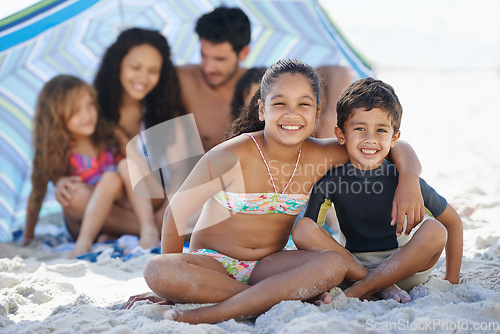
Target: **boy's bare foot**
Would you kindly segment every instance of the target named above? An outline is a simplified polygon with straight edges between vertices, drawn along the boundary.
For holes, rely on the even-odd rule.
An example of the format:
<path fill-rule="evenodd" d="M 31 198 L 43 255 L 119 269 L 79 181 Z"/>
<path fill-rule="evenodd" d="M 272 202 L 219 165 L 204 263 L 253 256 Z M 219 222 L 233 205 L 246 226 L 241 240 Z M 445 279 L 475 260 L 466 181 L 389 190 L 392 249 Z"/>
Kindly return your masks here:
<path fill-rule="evenodd" d="M 401 303 L 406 303 L 411 301 L 411 298 L 409 294 L 404 290 L 400 288 L 395 284 L 392 285 L 382 290 L 377 294 L 380 298 L 385 299 L 393 299 Z"/>

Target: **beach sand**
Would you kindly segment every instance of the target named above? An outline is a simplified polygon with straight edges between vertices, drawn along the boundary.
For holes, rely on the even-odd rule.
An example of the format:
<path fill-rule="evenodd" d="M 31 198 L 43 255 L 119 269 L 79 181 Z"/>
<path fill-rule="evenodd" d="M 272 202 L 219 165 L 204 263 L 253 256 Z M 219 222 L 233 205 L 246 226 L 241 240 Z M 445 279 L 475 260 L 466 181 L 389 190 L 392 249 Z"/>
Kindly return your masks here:
<path fill-rule="evenodd" d="M 67 252 L 53 253 L 38 243 L 24 249 L 13 244 L 0 244 L 0 333 L 158 333 L 323 333 L 327 332 L 360 333 L 372 330 L 379 332 L 477 332 L 500 333 L 500 158 L 495 143 L 498 138 L 498 107 L 500 103 L 500 72 L 492 70 L 475 70 L 449 71 L 378 68 L 376 76 L 394 86 L 404 108 L 404 113 L 401 139 L 411 142 L 423 164 L 422 177 L 448 200 L 462 216 L 464 225 L 464 255 L 460 284 L 454 285 L 442 280 L 445 269 L 444 257 L 441 258 L 429 281 L 411 291 L 412 301 L 401 305 L 394 301 L 361 301 L 345 297 L 340 291 L 333 291 L 336 295 L 332 304 L 319 307 L 298 301 L 284 301 L 252 321 L 228 321 L 214 325 L 191 325 L 162 320 L 162 313 L 169 307 L 140 302 L 130 310 L 120 310 L 129 296 L 149 290 L 142 277 L 142 267 L 152 255 L 148 254 L 126 261 L 109 258 L 95 263 L 79 260 L 67 260 Z M 194 307 L 197 305 L 177 305 L 178 309 Z"/>
<path fill-rule="evenodd" d="M 460 284 L 452 285 L 442 279 L 446 268 L 443 255 L 429 281 L 411 291 L 412 301 L 401 305 L 394 301 L 363 301 L 347 298 L 338 290 L 334 290 L 335 297 L 332 304 L 319 307 L 298 301 L 284 301 L 252 321 L 228 321 L 214 325 L 191 325 L 162 320 L 162 314 L 168 307 L 139 301 L 131 310 L 120 310 L 130 295 L 148 291 L 141 269 L 152 255 L 148 254 L 125 261 L 109 258 L 93 263 L 87 261 L 66 259 L 69 252 L 53 252 L 38 241 L 26 248 L 10 244 L 0 244 L 0 333 L 237 333 L 363 333 L 369 331 L 384 333 L 417 332 L 500 333 L 500 158 L 497 146 L 500 102 L 499 37 L 498 4 L 495 0 L 461 1 L 441 1 L 425 0 L 416 2 L 351 0 L 343 1 L 321 1 L 354 46 L 376 65 L 376 76 L 394 87 L 404 108 L 401 139 L 410 142 L 420 158 L 423 168 L 422 177 L 443 196 L 461 214 L 464 225 L 464 254 Z M 190 304 L 173 306 L 178 309 L 200 306 Z"/>

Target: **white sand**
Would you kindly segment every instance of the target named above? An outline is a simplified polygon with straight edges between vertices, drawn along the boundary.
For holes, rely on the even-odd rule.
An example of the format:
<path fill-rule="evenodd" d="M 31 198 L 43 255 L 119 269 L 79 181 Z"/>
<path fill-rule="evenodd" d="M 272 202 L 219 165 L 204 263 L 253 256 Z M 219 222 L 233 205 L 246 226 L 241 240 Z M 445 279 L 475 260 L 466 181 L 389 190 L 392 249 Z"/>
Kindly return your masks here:
<path fill-rule="evenodd" d="M 75 332 L 144 333 L 166 331 L 170 333 L 202 332 L 219 333 L 319 333 L 325 332 L 360 333 L 370 329 L 386 332 L 417 331 L 421 332 L 442 331 L 471 332 L 479 328 L 487 332 L 500 332 L 500 160 L 495 142 L 498 138 L 500 87 L 499 72 L 485 70 L 440 72 L 380 69 L 378 76 L 394 86 L 404 106 L 402 137 L 413 145 L 424 166 L 423 177 L 451 203 L 463 215 L 465 248 L 460 285 L 452 285 L 441 279 L 444 274 L 444 258 L 441 258 L 429 282 L 410 291 L 413 301 L 404 305 L 391 301 L 358 301 L 339 294 L 332 304 L 319 307 L 296 301 L 282 302 L 252 322 L 237 322 L 233 320 L 215 325 L 190 325 L 161 320 L 166 307 L 141 302 L 129 311 L 119 309 L 130 295 L 146 291 L 147 287 L 142 277 L 142 269 L 150 254 L 124 262 L 115 258 L 94 263 L 65 259 L 66 253 L 51 253 L 43 249 L 39 244 L 29 248 L 20 248 L 10 244 L 0 244 L 0 333 L 66 333 Z"/>
<path fill-rule="evenodd" d="M 500 117 L 500 72 L 489 68 L 500 68 L 498 53 L 498 4 L 495 0 L 461 1 L 432 1 L 404 2 L 393 0 L 382 0 L 375 3 L 367 0 L 343 1 L 323 0 L 325 5 L 350 41 L 374 63 L 399 67 L 377 69 L 377 76 L 395 87 L 404 108 L 402 139 L 409 141 L 417 152 L 423 166 L 422 176 L 462 214 L 464 225 L 464 256 L 460 285 L 452 285 L 441 279 L 445 272 L 444 257 L 440 260 L 429 282 L 412 290 L 412 302 L 403 305 L 392 301 L 361 301 L 347 298 L 340 292 L 331 304 L 318 307 L 300 302 L 282 302 L 252 322 L 229 321 L 215 325 L 190 325 L 161 320 L 166 307 L 141 302 L 128 311 L 119 309 L 130 295 L 148 290 L 142 276 L 142 268 L 151 255 L 146 255 L 124 262 L 117 259 L 108 259 L 95 263 L 65 259 L 68 253 L 53 253 L 36 244 L 26 249 L 10 244 L 0 244 L 0 333 L 155 333 L 159 332 L 180 333 L 361 333 L 371 330 L 383 333 L 392 332 L 473 332 L 500 333 L 500 159 L 498 146 Z M 484 68 L 480 70 L 457 70 L 457 68 Z"/>

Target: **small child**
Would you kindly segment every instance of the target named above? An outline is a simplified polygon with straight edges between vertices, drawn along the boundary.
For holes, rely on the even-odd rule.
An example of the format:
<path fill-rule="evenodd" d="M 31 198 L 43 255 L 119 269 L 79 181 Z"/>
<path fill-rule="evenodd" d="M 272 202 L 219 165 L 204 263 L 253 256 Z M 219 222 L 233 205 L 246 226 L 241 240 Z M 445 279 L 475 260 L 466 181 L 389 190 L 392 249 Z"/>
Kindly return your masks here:
<path fill-rule="evenodd" d="M 37 104 L 34 127 L 34 141 L 35 153 L 33 161 L 32 190 L 29 198 L 24 233 L 24 245 L 29 244 L 33 238 L 39 212 L 49 181 L 56 182 L 59 177 L 72 175 L 81 180 L 80 190 L 91 192 L 90 197 L 85 200 L 75 195 L 73 201 L 81 201 L 85 208 L 79 231 L 69 231 L 76 239 L 75 247 L 69 257 L 73 258 L 88 252 L 99 233 L 104 232 L 111 234 L 125 234 L 128 230 L 115 226 L 106 226 L 106 221 L 116 200 L 126 205 L 127 197 L 139 220 L 140 227 L 129 228 L 130 232 L 136 231 L 141 236 L 139 245 L 144 248 L 151 248 L 159 245 L 159 233 L 154 223 L 154 216 L 149 199 L 134 195 L 128 173 L 125 159 L 120 159 L 110 127 L 98 115 L 96 91 L 81 79 L 67 75 L 59 75 L 47 82 L 40 93 Z M 124 227 L 131 224 L 127 222 L 123 222 Z"/>
<path fill-rule="evenodd" d="M 267 68 L 265 67 L 254 67 L 247 70 L 240 78 L 236 84 L 231 105 L 231 112 L 233 120 L 241 116 L 242 111 L 245 106 L 249 105 L 256 91 L 260 89 L 260 83 L 261 79 L 265 72 Z"/>
<path fill-rule="evenodd" d="M 346 147 L 350 159 L 346 165 L 330 169 L 323 178 L 315 184 L 304 217 L 297 224 L 293 231 L 293 240 L 299 249 L 318 250 L 332 250 L 342 255 L 348 266 L 346 280 L 356 282 L 345 291 L 346 296 L 365 299 L 382 290 L 381 297 L 406 302 L 410 300 L 409 294 L 392 285 L 396 283 L 400 288 L 408 290 L 426 281 L 437 262 L 444 247 L 446 247 L 446 274 L 444 278 L 452 283 L 458 283 L 463 249 L 463 232 L 462 221 L 454 209 L 431 187 L 420 178 L 420 186 L 425 205 L 436 219 L 426 216 L 418 229 L 414 229 L 410 235 L 397 235 L 395 223 L 391 223 L 392 204 L 399 176 L 394 164 L 384 160 L 400 136 L 399 130 L 402 113 L 402 107 L 392 87 L 379 80 L 368 78 L 352 83 L 342 94 L 337 104 L 337 126 L 334 131 L 340 143 Z M 328 233 L 320 227 L 323 223 L 326 211 L 334 204 L 340 226 L 340 241 L 344 248 Z"/>

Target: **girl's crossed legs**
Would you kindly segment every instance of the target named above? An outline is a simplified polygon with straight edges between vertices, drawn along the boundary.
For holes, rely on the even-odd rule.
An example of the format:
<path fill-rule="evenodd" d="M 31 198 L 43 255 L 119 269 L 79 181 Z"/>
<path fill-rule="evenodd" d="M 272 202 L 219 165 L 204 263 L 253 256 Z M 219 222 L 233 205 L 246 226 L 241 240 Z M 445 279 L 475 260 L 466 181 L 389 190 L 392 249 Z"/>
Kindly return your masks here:
<path fill-rule="evenodd" d="M 231 278 L 222 264 L 216 260 L 206 255 L 180 254 L 169 254 L 159 255 L 151 259 L 145 267 L 144 276 L 148 285 L 155 293 L 171 302 L 182 303 L 217 303 L 217 304 L 192 310 L 182 311 L 167 310 L 164 315 L 167 319 L 192 323 L 215 323 L 233 318 L 245 318 L 258 315 L 268 310 L 273 306 L 283 300 L 298 300 L 307 301 L 319 296 L 326 299 L 322 302 L 331 302 L 330 295 L 325 293 L 342 282 L 347 270 L 344 262 L 340 256 L 330 251 L 319 252 L 309 251 L 281 251 L 269 255 L 260 260 L 255 267 L 247 285 Z"/>

